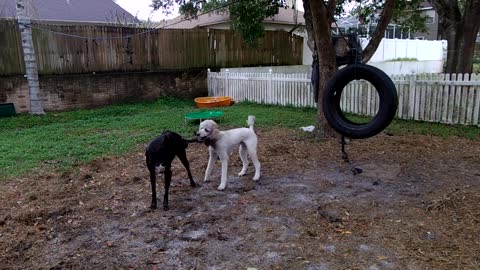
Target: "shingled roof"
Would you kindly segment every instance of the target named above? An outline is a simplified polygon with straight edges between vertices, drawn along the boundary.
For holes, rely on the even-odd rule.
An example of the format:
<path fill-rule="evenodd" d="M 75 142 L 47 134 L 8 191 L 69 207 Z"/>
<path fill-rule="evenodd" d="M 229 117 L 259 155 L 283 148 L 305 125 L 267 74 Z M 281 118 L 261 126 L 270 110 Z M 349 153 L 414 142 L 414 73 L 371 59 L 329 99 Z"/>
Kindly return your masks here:
<path fill-rule="evenodd" d="M 122 8 L 112 0 L 30 0 L 34 6 L 31 9 L 32 19 L 48 21 L 67 21 L 90 22 L 117 23 L 119 19 L 124 23 L 133 23 L 138 22 L 137 18 Z M 15 18 L 16 16 L 15 0 L 0 0 L 0 18 Z"/>
<path fill-rule="evenodd" d="M 162 23 L 161 27 L 164 27 L 172 29 L 190 29 L 198 27 L 206 27 L 229 22 L 229 17 L 228 13 L 224 12 L 225 13 L 211 13 L 198 16 L 196 19 L 184 20 L 184 16 L 179 16 L 171 20 L 165 21 Z M 303 16 L 303 12 L 294 10 L 289 8 L 280 8 L 278 14 L 272 17 L 266 18 L 263 23 L 292 25 L 305 25 L 305 21 Z M 295 24 L 294 17 L 294 13 L 297 12 L 297 21 Z"/>

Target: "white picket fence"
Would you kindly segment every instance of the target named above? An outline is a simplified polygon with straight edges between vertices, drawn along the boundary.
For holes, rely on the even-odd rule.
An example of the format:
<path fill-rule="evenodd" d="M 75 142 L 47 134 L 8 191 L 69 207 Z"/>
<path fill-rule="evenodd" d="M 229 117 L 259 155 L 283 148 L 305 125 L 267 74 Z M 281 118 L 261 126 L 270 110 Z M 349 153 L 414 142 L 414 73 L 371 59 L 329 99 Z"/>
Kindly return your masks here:
<path fill-rule="evenodd" d="M 480 126 L 479 118 L 480 110 L 480 74 L 431 74 L 421 75 L 414 74 L 410 75 L 395 75 L 391 77 L 396 86 L 399 102 L 396 118 L 451 124 L 473 125 Z M 235 102 L 248 101 L 266 104 L 285 105 L 299 107 L 315 107 L 311 82 L 307 74 L 252 73 L 220 72 L 208 72 L 208 87 L 210 96 L 230 96 Z M 378 95 L 371 84 L 363 80 L 353 82 L 346 86 L 341 98 L 341 106 L 343 111 L 360 115 L 375 115 L 378 110 Z"/>

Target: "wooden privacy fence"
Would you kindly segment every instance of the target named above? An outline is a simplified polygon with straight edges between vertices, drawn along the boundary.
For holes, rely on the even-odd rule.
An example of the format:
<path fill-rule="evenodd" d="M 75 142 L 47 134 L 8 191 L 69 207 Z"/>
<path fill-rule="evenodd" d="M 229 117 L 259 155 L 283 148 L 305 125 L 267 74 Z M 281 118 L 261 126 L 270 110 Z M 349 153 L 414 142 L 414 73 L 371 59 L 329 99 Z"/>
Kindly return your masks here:
<path fill-rule="evenodd" d="M 176 70 L 213 67 L 229 67 L 271 65 L 293 65 L 302 63 L 303 45 L 303 39 L 283 31 L 266 31 L 264 36 L 258 40 L 258 46 L 254 48 L 247 46 L 239 35 L 230 30 L 185 29 L 150 29 L 91 24 L 87 25 L 72 24 L 68 25 L 34 23 L 32 24 L 33 40 L 40 74 L 74 74 L 98 72 L 127 71 L 143 71 Z M 23 63 L 21 42 L 17 22 L 13 20 L 0 20 L 0 75 L 6 75 L 25 74 L 25 69 Z"/>
<path fill-rule="evenodd" d="M 479 118 L 480 110 L 480 74 L 451 74 L 437 74 L 419 75 L 413 74 L 411 75 L 397 75 L 391 77 L 396 86 L 399 100 L 399 106 L 396 114 L 397 118 L 451 124 L 474 125 L 480 126 Z M 234 101 L 248 101 L 266 104 L 285 105 L 300 107 L 315 107 L 310 78 L 305 74 L 246 73 L 219 72 L 221 73 L 208 72 L 208 87 L 210 96 L 231 96 Z M 374 116 L 378 110 L 379 100 L 378 94 L 371 84 L 363 80 L 358 80 L 347 85 L 341 97 L 341 107 L 344 112 L 361 115 Z"/>

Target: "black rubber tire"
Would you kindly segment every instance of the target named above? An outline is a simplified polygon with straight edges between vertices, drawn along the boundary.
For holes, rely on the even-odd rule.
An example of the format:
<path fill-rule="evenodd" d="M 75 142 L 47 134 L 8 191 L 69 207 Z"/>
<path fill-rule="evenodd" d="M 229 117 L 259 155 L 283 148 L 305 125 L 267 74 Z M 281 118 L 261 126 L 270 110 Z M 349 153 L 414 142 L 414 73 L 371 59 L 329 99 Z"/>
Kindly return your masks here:
<path fill-rule="evenodd" d="M 376 135 L 386 128 L 390 124 L 394 117 L 398 106 L 398 98 L 395 86 L 390 77 L 381 70 L 373 66 L 362 64 L 351 64 L 336 72 L 332 78 L 328 81 L 323 94 L 322 102 L 324 115 L 327 121 L 333 129 L 345 137 L 355 139 L 362 139 L 371 137 Z M 346 85 L 352 81 L 361 79 L 370 82 L 379 94 L 379 109 L 377 113 L 370 122 L 361 124 L 352 122 L 345 117 L 340 107 L 340 100 L 342 92 Z"/>

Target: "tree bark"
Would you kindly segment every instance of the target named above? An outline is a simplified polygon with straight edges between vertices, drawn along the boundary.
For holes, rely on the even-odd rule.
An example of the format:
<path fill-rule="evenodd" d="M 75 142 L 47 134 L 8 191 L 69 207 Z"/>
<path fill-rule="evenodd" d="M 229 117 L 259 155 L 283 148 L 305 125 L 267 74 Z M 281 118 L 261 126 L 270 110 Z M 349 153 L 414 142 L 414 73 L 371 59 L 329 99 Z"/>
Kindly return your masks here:
<path fill-rule="evenodd" d="M 323 92 L 327 82 L 337 70 L 336 65 L 336 55 L 334 46 L 332 42 L 331 29 L 331 24 L 334 20 L 333 16 L 335 8 L 337 4 L 337 0 L 330 0 L 326 5 L 319 0 L 304 0 L 303 3 L 305 12 L 304 13 L 305 22 L 308 36 L 308 45 L 312 52 L 318 56 L 319 64 L 319 84 L 317 106 L 317 125 L 319 132 L 319 136 L 326 137 L 332 137 L 336 135 L 335 131 L 329 126 L 324 116 L 323 111 L 322 100 Z M 383 34 L 391 19 L 396 0 L 386 0 L 385 7 L 381 14 L 381 18 L 369 43 L 364 54 L 364 60 L 367 55 L 367 62 L 376 50 L 384 34 Z M 316 50 L 313 49 L 316 45 Z"/>
<path fill-rule="evenodd" d="M 326 120 L 323 113 L 322 98 L 327 81 L 332 77 L 336 70 L 336 64 L 335 51 L 331 36 L 331 15 L 324 3 L 320 2 L 324 0 L 309 0 L 310 9 L 312 20 L 315 44 L 317 49 L 317 53 L 319 62 L 319 84 L 317 106 L 317 124 L 319 135 L 323 137 L 333 137 L 336 133 L 329 125 Z M 327 6 L 335 6 L 336 2 L 335 0 L 330 0 Z"/>
<path fill-rule="evenodd" d="M 379 20 L 375 29 L 367 46 L 363 51 L 363 62 L 366 63 L 369 61 L 377 49 L 381 41 L 384 36 L 384 33 L 392 17 L 393 12 L 395 7 L 395 0 L 386 0 L 380 16 L 380 20 Z"/>
<path fill-rule="evenodd" d="M 457 1 L 439 0 L 429 0 L 430 4 L 434 7 L 439 16 L 439 20 L 440 24 L 448 43 L 447 54 L 447 62 L 445 70 L 446 73 L 472 73 L 473 69 L 473 61 L 475 42 L 480 26 L 480 0 L 466 0 L 464 13 L 462 14 L 458 5 Z"/>
<path fill-rule="evenodd" d="M 312 17 L 310 9 L 310 0 L 304 0 L 303 3 L 305 24 L 307 32 L 307 45 L 310 49 L 313 54 L 315 54 L 316 53 L 314 49 L 315 43 L 314 38 L 314 34 L 312 22 Z"/>

